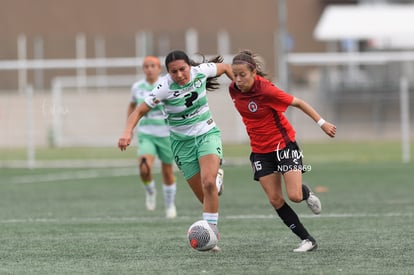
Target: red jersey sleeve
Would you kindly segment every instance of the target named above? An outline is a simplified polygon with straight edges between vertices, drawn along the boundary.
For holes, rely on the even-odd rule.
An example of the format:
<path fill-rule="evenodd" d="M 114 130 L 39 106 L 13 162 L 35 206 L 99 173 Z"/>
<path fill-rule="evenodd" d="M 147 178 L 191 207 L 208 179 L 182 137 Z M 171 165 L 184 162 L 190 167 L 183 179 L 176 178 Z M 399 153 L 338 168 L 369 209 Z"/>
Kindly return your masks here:
<path fill-rule="evenodd" d="M 263 85 L 261 90 L 263 91 L 265 95 L 270 108 L 271 108 L 279 112 L 285 112 L 286 110 L 291 104 L 294 98 L 294 96 L 290 95 L 274 85 L 274 84 L 269 81 L 263 81 L 262 84 Z"/>

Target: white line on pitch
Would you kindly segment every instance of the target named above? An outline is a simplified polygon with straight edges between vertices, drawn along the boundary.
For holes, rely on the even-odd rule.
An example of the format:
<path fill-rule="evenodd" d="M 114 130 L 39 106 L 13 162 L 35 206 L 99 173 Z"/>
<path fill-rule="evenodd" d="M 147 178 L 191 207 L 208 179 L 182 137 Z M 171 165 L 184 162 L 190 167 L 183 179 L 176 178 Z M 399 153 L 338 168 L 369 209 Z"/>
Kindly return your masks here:
<path fill-rule="evenodd" d="M 72 223 L 111 222 L 151 222 L 163 220 L 167 220 L 165 218 L 160 216 L 161 217 L 84 217 L 62 218 L 37 218 L 15 219 L 4 219 L 0 220 L 1 224 L 30 223 Z M 367 213 L 363 214 L 341 213 L 327 213 L 329 214 L 313 215 L 300 215 L 301 218 L 349 218 L 384 217 L 413 217 L 414 215 L 411 213 L 387 213 L 381 214 Z M 220 220 L 224 220 L 261 219 L 273 219 L 277 217 L 274 215 L 230 215 L 226 216 L 222 216 Z M 185 216 L 181 216 L 176 218 L 176 220 L 194 220 L 195 217 Z"/>
<path fill-rule="evenodd" d="M 138 174 L 137 168 L 118 168 L 116 169 L 95 169 L 80 171 L 76 171 L 56 173 L 36 175 L 29 175 L 12 177 L 9 182 L 14 184 L 31 183 L 38 183 L 56 181 L 83 179 L 101 178 L 136 175 Z"/>

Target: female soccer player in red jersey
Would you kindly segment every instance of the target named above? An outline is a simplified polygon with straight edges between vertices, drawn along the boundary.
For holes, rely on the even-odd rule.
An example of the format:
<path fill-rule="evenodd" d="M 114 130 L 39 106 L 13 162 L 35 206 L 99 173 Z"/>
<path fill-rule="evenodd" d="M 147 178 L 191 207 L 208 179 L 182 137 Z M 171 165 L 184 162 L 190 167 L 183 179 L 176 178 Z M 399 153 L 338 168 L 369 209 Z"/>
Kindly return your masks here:
<path fill-rule="evenodd" d="M 336 133 L 336 126 L 324 120 L 308 103 L 281 90 L 265 78 L 266 74 L 262 70 L 262 65 L 257 55 L 248 50 L 243 50 L 233 58 L 232 67 L 234 78 L 229 87 L 229 91 L 236 108 L 241 115 L 250 139 L 251 152 L 250 159 L 254 172 L 254 180 L 259 181 L 272 205 L 281 219 L 302 241 L 298 248 L 292 251 L 297 252 L 305 252 L 314 250 L 318 247 L 316 241 L 307 231 L 292 208 L 284 200 L 282 190 L 282 176 L 285 183 L 288 198 L 294 202 L 306 201 L 313 214 L 319 214 L 321 210 L 320 200 L 315 196 L 307 185 L 302 184 L 302 174 L 307 168 L 302 163 L 302 152 L 296 142 L 294 129 L 283 113 L 289 106 L 297 107 L 315 121 L 328 136 L 334 137 Z"/>

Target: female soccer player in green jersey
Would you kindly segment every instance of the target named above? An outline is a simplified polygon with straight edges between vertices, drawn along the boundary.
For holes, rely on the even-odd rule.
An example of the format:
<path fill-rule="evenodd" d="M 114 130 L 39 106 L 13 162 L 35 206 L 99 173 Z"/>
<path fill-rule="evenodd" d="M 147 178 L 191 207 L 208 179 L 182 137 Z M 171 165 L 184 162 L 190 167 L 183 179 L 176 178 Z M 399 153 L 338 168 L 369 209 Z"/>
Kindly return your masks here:
<path fill-rule="evenodd" d="M 221 64 L 221 57 L 217 57 L 213 62 L 197 64 L 190 59 L 185 52 L 177 50 L 169 53 L 166 58 L 165 63 L 168 74 L 160 79 L 152 93 L 129 116 L 125 130 L 118 142 L 118 147 L 123 151 L 130 144 L 133 129 L 142 117 L 159 104 L 163 102 L 169 126 L 172 150 L 175 161 L 196 196 L 203 206 L 203 219 L 207 221 L 218 234 L 217 224 L 218 220 L 219 201 L 218 196 L 219 191 L 216 183 L 222 157 L 222 148 L 220 132 L 211 115 L 207 100 L 207 90 L 212 90 L 218 88 L 216 77 L 226 74 L 232 80 L 232 72 L 230 64 Z"/>

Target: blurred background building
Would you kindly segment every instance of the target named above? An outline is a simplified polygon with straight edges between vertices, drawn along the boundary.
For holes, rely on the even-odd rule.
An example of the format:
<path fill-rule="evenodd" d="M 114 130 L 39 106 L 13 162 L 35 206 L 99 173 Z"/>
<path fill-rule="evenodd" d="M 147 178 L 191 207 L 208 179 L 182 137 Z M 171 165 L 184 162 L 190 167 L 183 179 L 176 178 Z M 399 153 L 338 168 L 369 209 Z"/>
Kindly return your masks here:
<path fill-rule="evenodd" d="M 407 38 L 414 37 L 414 1 L 300 0 L 231 0 L 219 1 L 179 0 L 171 1 L 117 0 L 60 1 L 46 0 L 0 0 L 0 146 L 13 147 L 26 146 L 29 135 L 38 146 L 114 145 L 124 124 L 130 86 L 140 73 L 140 58 L 148 54 L 164 57 L 171 49 L 184 49 L 191 55 L 198 52 L 208 55 L 223 54 L 229 62 L 232 55 L 245 47 L 261 54 L 272 79 L 287 91 L 308 101 L 318 109 L 325 117 L 338 125 L 338 139 L 356 140 L 361 139 L 399 139 L 403 135 L 411 139 L 413 127 L 409 127 L 412 123 L 414 61 L 413 57 L 414 41 Z M 210 94 L 210 103 L 215 117 L 222 129 L 224 142 L 243 142 L 247 140 L 243 128 L 226 93 Z M 302 140 L 322 140 L 326 138 L 315 125 L 301 113 L 292 111 L 287 114 L 298 129 L 298 138 Z M 378 16 L 383 19 L 381 25 L 377 22 Z"/>
<path fill-rule="evenodd" d="M 220 50 L 235 53 L 242 48 L 251 48 L 262 54 L 268 62 L 268 69 L 274 74 L 276 57 L 275 50 L 275 36 L 278 29 L 278 1 L 272 0 L 251 1 L 245 0 L 220 1 L 216 0 L 205 2 L 190 0 L 166 1 L 125 0 L 119 1 L 112 0 L 64 1 L 42 0 L 38 1 L 22 0 L 2 0 L 0 14 L 0 42 L 2 46 L 0 50 L 0 59 L 18 59 L 18 37 L 24 34 L 27 49 L 25 58 L 66 59 L 78 57 L 76 39 L 84 39 L 85 52 L 84 57 L 89 58 L 102 57 L 132 57 L 139 53 L 164 56 L 172 49 L 186 49 L 186 33 L 190 30 L 197 32 L 198 42 L 195 50 L 205 54 L 218 54 Z M 297 52 L 310 51 L 324 51 L 324 45 L 313 37 L 313 32 L 324 7 L 330 3 L 354 3 L 355 1 L 291 0 L 286 2 L 289 50 Z M 14 89 L 18 86 L 16 72 L 11 72 L 6 76 L 1 72 L 1 89 Z M 50 84 L 50 78 L 59 73 L 46 71 L 42 80 L 35 83 L 35 89 Z M 228 45 L 217 45 L 220 34 L 228 36 Z M 136 35 L 145 35 L 146 41 L 145 45 L 136 45 Z M 29 82 L 35 82 L 34 73 L 29 71 Z"/>

